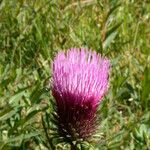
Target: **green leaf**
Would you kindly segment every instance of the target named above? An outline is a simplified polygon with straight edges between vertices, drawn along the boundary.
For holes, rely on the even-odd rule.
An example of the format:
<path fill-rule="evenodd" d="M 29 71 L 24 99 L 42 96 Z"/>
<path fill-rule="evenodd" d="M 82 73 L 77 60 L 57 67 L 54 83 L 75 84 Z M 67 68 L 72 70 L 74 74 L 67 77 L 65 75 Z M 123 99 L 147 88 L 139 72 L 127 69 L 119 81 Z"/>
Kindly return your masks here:
<path fill-rule="evenodd" d="M 117 34 L 117 31 L 116 31 L 114 32 L 113 32 L 107 37 L 103 43 L 103 48 L 104 50 L 108 48 L 113 40 L 114 40 Z"/>
<path fill-rule="evenodd" d="M 25 93 L 24 89 L 23 92 L 21 89 L 21 91 L 10 98 L 9 103 L 10 104 L 15 105 L 13 104 L 17 104 L 20 99 L 21 101 L 22 96 L 23 97 Z"/>
<path fill-rule="evenodd" d="M 119 4 L 111 8 L 107 14 L 106 18 L 106 22 L 110 16 L 117 8 L 121 6 L 121 4 Z"/>
<path fill-rule="evenodd" d="M 14 137 L 10 138 L 4 142 L 7 142 L 5 143 L 19 142 L 20 140 L 20 144 L 23 140 L 29 139 L 38 135 L 40 134 L 36 132 L 32 132 L 34 133 L 22 134 L 21 135 Z"/>
<path fill-rule="evenodd" d="M 119 23 L 118 23 L 108 30 L 106 34 L 106 39 L 108 37 L 114 32 L 121 26 L 122 22 L 121 22 Z"/>
<path fill-rule="evenodd" d="M 5 113 L 1 113 L 0 121 L 2 121 L 6 120 L 10 118 L 15 114 L 17 114 L 15 113 L 19 110 L 17 109 L 13 109 L 12 108 L 8 109 Z M 2 116 L 2 114 L 3 114 L 3 115 Z"/>
<path fill-rule="evenodd" d="M 32 104 L 36 104 L 40 103 L 42 94 L 46 91 L 45 90 L 44 88 L 41 88 L 41 83 L 37 83 L 37 84 L 30 97 L 31 102 Z"/>
<path fill-rule="evenodd" d="M 8 106 L 4 109 L 2 109 L 4 110 L 0 112 L 0 117 L 1 117 L 13 110 L 13 108 L 9 106 Z"/>
<path fill-rule="evenodd" d="M 146 67 L 144 71 L 144 78 L 142 82 L 142 86 L 141 97 L 142 105 L 143 109 L 147 110 L 148 109 L 149 109 L 150 104 L 149 106 L 150 94 L 150 68 Z"/>

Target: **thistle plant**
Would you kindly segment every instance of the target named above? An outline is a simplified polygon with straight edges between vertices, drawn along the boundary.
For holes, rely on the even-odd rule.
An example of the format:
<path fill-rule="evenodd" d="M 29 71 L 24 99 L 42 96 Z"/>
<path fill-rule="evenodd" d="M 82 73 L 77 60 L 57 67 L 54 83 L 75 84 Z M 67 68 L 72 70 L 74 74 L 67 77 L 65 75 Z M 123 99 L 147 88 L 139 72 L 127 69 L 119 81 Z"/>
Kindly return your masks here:
<path fill-rule="evenodd" d="M 107 58 L 103 57 L 99 54 L 94 51 L 82 48 L 80 49 L 75 48 L 71 48 L 65 52 L 62 51 L 58 53 L 53 62 L 53 66 L 52 67 L 53 71 L 52 76 L 52 94 L 55 99 L 56 103 L 56 107 L 58 126 L 58 134 L 65 139 L 66 138 L 71 141 L 84 140 L 86 141 L 90 139 L 95 132 L 97 127 L 96 121 L 98 117 L 96 113 L 99 105 L 102 100 L 108 89 L 108 82 L 110 62 Z"/>

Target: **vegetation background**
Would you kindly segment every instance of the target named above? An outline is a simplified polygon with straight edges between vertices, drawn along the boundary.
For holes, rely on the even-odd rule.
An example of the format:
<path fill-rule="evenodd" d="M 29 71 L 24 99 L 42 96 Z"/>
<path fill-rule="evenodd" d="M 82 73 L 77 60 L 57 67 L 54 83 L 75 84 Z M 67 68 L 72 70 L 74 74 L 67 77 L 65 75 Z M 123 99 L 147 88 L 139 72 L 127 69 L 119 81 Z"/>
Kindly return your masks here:
<path fill-rule="evenodd" d="M 98 113 L 101 117 L 100 126 L 99 130 L 95 136 L 99 141 L 90 143 L 84 142 L 79 144 L 77 149 L 112 150 L 148 150 L 150 147 L 150 54 L 150 0 L 83 0 L 79 1 L 73 0 L 0 0 L 0 150 L 40 150 L 57 149 L 61 150 L 69 149 L 69 144 L 62 142 L 60 137 L 57 135 L 56 130 L 51 131 L 54 122 L 51 118 L 51 115 L 54 110 L 54 102 L 50 92 L 51 64 L 52 60 L 59 50 L 66 50 L 72 47 L 85 47 L 95 50 L 103 55 L 107 56 L 111 61 L 112 66 L 110 77 L 110 88 L 108 93 L 101 104 Z"/>

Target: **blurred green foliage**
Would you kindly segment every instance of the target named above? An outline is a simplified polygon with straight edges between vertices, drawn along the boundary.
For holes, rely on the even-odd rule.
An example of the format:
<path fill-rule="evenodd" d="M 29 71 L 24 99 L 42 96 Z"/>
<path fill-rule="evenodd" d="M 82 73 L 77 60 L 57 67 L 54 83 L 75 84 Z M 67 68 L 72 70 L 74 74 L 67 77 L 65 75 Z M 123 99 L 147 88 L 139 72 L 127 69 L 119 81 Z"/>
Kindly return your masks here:
<path fill-rule="evenodd" d="M 86 47 L 97 51 L 110 58 L 112 66 L 110 77 L 110 88 L 108 93 L 101 104 L 98 113 L 101 117 L 100 126 L 99 130 L 95 136 L 97 140 L 90 143 L 84 141 L 76 145 L 76 149 L 113 150 L 119 149 L 126 150 L 148 150 L 150 146 L 150 54 L 150 0 L 84 0 L 80 1 L 70 0 L 0 0 L 0 94 L 0 150 L 17 150 L 35 149 L 39 150 L 56 149 L 70 149 L 70 144 L 61 141 L 54 131 L 57 129 L 53 124 L 52 113 L 54 113 L 54 103 L 50 91 L 51 63 L 53 58 L 58 51 L 67 49 L 73 47 Z"/>

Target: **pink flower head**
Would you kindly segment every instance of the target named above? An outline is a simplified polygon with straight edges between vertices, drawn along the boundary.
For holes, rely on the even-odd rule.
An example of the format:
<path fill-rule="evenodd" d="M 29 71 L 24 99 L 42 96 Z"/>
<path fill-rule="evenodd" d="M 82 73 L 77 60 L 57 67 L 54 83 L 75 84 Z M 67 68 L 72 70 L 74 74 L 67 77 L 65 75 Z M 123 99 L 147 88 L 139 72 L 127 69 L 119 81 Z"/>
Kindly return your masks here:
<path fill-rule="evenodd" d="M 102 57 L 94 51 L 88 50 L 83 48 L 79 49 L 75 48 L 71 48 L 66 52 L 59 52 L 55 58 L 53 63 L 52 84 L 52 93 L 56 101 L 58 120 L 60 126 L 59 131 L 61 135 L 65 137 L 69 135 L 72 138 L 79 138 L 86 139 L 90 137 L 95 130 L 96 111 L 100 102 L 108 89 L 108 80 L 110 63 L 108 59 Z"/>

